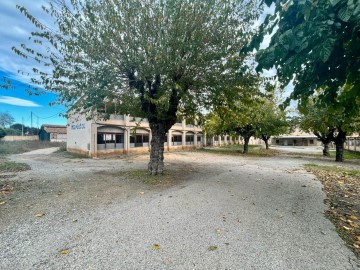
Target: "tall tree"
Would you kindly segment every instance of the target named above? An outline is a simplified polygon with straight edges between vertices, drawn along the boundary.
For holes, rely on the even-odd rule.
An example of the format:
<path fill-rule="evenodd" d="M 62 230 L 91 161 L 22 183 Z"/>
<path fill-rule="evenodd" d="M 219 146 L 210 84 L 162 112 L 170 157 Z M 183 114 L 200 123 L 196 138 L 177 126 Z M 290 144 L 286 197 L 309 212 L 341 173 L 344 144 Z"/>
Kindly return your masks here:
<path fill-rule="evenodd" d="M 359 119 L 360 113 L 358 112 L 350 115 L 346 107 L 336 106 L 330 106 L 322 101 L 319 97 L 319 95 L 315 95 L 306 102 L 302 102 L 302 105 L 298 107 L 301 114 L 299 121 L 299 125 L 302 130 L 314 133 L 324 146 L 323 153 L 324 156 L 330 156 L 329 149 L 329 143 L 334 141 L 336 148 L 336 161 L 343 161 L 344 143 L 347 136 L 345 135 L 359 130 Z M 321 94 L 321 88 L 316 91 Z"/>
<path fill-rule="evenodd" d="M 15 121 L 14 117 L 7 112 L 0 112 L 0 127 L 6 128 L 4 127 L 9 126 Z"/>
<path fill-rule="evenodd" d="M 48 48 L 48 54 L 37 51 L 24 44 L 20 49 L 14 48 L 15 52 L 25 57 L 31 56 L 38 62 L 44 64 L 45 69 L 36 68 L 32 70 L 40 76 L 32 78 L 32 82 L 50 90 L 60 93 L 59 102 L 68 102 L 73 108 L 80 105 L 83 110 L 101 108 L 105 100 L 117 104 L 117 110 L 127 112 L 139 111 L 138 108 L 129 108 L 129 103 L 117 101 L 137 101 L 132 103 L 139 106 L 142 116 L 148 118 L 152 134 L 150 161 L 148 167 L 149 173 L 155 175 L 163 172 L 163 147 L 166 133 L 176 121 L 178 111 L 185 113 L 196 113 L 203 109 L 212 105 L 213 101 L 220 102 L 232 85 L 239 85 L 242 76 L 239 71 L 244 62 L 245 55 L 238 53 L 251 39 L 252 22 L 258 15 L 257 1 L 223 0 L 111 0 L 73 0 L 69 2 L 59 0 L 43 10 L 55 18 L 56 30 L 42 24 L 23 7 L 17 7 L 40 31 L 31 34 L 36 45 L 41 44 Z"/>
<path fill-rule="evenodd" d="M 248 153 L 248 147 L 250 138 L 255 135 L 258 129 L 258 125 L 262 116 L 260 112 L 264 103 L 264 99 L 259 91 L 259 81 L 257 77 L 253 77 L 253 82 L 249 85 L 247 87 L 249 91 L 238 97 L 239 98 L 234 97 L 234 101 L 228 105 L 228 103 L 216 108 L 209 118 L 207 125 L 204 128 L 215 134 L 233 134 L 244 137 L 244 144 L 243 153 Z"/>
<path fill-rule="evenodd" d="M 285 134 L 288 132 L 289 128 L 286 117 L 286 112 L 280 109 L 276 103 L 273 97 L 269 97 L 262 105 L 260 111 L 258 112 L 260 117 L 258 117 L 257 129 L 255 135 L 257 137 L 263 140 L 267 149 L 269 149 L 269 141 L 272 136 L 277 136 L 281 134 Z"/>
<path fill-rule="evenodd" d="M 275 4 L 275 14 L 268 16 L 259 31 L 259 35 L 253 40 L 250 47 L 258 48 L 263 37 L 267 34 L 275 31 L 268 48 L 258 51 L 257 58 L 259 71 L 263 69 L 268 69 L 274 66 L 277 68 L 277 74 L 283 87 L 293 80 L 294 90 L 287 101 L 288 104 L 292 98 L 300 101 L 300 107 L 311 96 L 315 93 L 316 89 L 324 89 L 319 97 L 322 103 L 332 108 L 332 111 L 341 113 L 344 107 L 348 116 L 356 115 L 360 104 L 360 78 L 359 74 L 360 66 L 360 0 L 344 0 L 294 1 L 290 0 L 286 1 L 265 0 L 266 5 Z M 339 144 L 345 141 L 346 131 L 340 129 L 336 140 Z M 342 161 L 342 157 L 337 155 L 337 161 Z"/>

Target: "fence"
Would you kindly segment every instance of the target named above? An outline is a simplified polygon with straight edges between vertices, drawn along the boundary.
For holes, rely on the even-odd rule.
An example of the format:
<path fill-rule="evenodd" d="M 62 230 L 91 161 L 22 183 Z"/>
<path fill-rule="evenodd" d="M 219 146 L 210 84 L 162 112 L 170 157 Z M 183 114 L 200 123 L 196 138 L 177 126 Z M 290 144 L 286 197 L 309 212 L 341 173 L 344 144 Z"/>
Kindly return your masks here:
<path fill-rule="evenodd" d="M 349 150 L 358 151 L 360 151 L 360 137 L 347 137 L 345 148 Z"/>

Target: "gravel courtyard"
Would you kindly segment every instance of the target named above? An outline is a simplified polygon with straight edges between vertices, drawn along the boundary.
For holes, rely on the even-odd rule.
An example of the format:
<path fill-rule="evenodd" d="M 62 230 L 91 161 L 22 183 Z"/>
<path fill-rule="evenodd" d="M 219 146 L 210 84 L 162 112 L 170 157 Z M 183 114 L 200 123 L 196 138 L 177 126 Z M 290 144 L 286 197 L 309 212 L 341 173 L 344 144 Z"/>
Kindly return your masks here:
<path fill-rule="evenodd" d="M 43 151 L 11 156 L 12 160 L 29 164 L 32 170 L 4 176 L 14 190 L 0 198 L 7 203 L 0 205 L 0 269 L 210 269 L 274 269 L 278 270 L 301 269 L 359 269 L 359 262 L 339 237 L 332 223 L 324 217 L 325 203 L 321 183 L 302 167 L 309 160 L 282 156 L 267 158 L 222 155 L 203 152 L 173 152 L 165 154 L 166 173 L 158 185 L 144 180 L 143 172 L 148 161 L 148 155 L 144 155 L 105 159 L 75 159 L 62 154 Z"/>

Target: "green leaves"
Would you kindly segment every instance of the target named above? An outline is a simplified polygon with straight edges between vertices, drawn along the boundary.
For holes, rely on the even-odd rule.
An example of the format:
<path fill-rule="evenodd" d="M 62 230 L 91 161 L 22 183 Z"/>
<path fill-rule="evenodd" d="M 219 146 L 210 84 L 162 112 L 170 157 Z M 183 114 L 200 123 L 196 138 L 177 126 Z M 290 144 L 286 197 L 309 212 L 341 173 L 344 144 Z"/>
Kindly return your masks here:
<path fill-rule="evenodd" d="M 336 40 L 333 38 L 329 38 L 325 40 L 321 46 L 320 44 L 320 49 L 319 56 L 322 62 L 324 62 L 324 63 L 328 61 L 331 54 L 334 48 L 334 45 Z"/>
<path fill-rule="evenodd" d="M 352 15 L 352 10 L 347 6 L 343 7 L 338 13 L 338 17 L 344 22 L 348 22 Z"/>

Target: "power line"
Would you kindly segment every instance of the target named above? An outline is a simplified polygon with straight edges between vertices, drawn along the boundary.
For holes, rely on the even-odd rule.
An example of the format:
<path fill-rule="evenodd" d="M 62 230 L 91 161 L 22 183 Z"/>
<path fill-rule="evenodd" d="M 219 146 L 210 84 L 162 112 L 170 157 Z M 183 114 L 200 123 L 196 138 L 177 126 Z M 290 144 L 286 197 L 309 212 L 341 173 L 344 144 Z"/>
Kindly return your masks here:
<path fill-rule="evenodd" d="M 61 111 L 53 115 L 46 117 L 41 117 L 37 115 L 34 113 L 33 114 L 40 119 L 47 119 L 52 118 L 58 116 L 62 113 L 66 111 Z"/>

